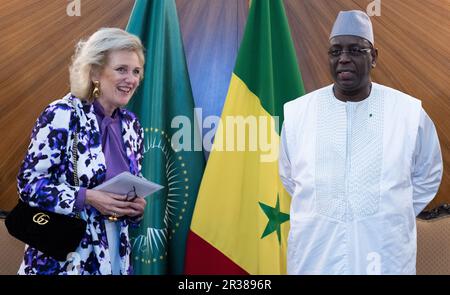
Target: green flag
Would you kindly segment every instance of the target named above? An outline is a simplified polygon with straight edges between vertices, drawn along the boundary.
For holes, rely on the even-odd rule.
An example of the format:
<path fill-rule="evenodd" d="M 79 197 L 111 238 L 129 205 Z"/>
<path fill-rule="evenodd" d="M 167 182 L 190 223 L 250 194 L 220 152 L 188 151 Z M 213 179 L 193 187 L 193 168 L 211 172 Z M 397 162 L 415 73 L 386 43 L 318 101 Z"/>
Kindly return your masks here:
<path fill-rule="evenodd" d="M 127 31 L 140 37 L 145 48 L 145 56 L 144 79 L 128 107 L 132 111 L 138 116 L 144 129 L 144 150 L 143 175 L 148 179 L 164 186 L 164 189 L 148 197 L 144 219 L 138 229 L 130 229 L 132 252 L 132 262 L 135 274 L 183 274 L 186 239 L 198 190 L 205 164 L 197 122 L 194 119 L 194 104 L 174 0 L 155 1 L 147 0 L 136 0 L 128 25 Z M 198 151 L 193 151 L 195 145 Z"/>

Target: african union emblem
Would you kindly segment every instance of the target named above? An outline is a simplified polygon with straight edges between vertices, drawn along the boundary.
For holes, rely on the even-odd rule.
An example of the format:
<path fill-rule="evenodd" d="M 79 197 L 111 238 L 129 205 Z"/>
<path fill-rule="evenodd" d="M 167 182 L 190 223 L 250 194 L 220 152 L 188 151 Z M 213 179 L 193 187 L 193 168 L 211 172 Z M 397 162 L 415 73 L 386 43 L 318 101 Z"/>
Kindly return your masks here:
<path fill-rule="evenodd" d="M 194 202 L 196 200 L 190 198 L 190 181 L 188 171 L 190 171 L 187 163 L 183 157 L 188 152 L 176 150 L 171 142 L 171 136 L 165 131 L 158 128 L 145 128 L 144 141 L 145 139 L 144 152 L 143 173 L 146 178 L 156 183 L 163 185 L 163 189 L 146 198 L 147 202 L 145 217 L 138 229 L 134 231 L 131 239 L 132 251 L 134 260 L 146 265 L 152 265 L 158 269 L 158 264 L 165 264 L 167 258 L 169 241 L 176 238 L 178 233 L 182 227 L 182 223 L 189 207 L 194 206 L 188 202 Z"/>

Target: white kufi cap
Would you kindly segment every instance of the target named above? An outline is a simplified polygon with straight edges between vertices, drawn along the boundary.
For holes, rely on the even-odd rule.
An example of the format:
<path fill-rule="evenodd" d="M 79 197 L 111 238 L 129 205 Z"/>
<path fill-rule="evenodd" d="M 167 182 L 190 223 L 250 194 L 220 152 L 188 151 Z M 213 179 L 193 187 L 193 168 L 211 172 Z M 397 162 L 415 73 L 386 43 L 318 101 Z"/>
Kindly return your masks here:
<path fill-rule="evenodd" d="M 374 38 L 372 24 L 370 19 L 368 15 L 362 11 L 356 10 L 352 10 L 350 11 L 341 11 L 338 15 L 335 22 L 330 35 L 330 39 L 337 36 L 345 35 L 358 36 L 363 38 L 369 41 L 374 46 Z"/>

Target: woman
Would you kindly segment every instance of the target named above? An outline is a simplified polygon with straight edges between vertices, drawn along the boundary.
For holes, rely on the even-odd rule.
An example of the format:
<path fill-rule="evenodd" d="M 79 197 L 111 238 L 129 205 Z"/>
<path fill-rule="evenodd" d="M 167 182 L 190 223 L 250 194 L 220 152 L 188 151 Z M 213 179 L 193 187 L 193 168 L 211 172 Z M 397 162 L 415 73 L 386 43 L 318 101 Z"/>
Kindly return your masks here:
<path fill-rule="evenodd" d="M 128 234 L 128 225 L 138 223 L 143 214 L 146 203 L 144 198 L 139 197 L 129 200 L 126 196 L 92 190 L 96 186 L 124 171 L 140 176 L 143 148 L 143 131 L 135 115 L 122 107 L 128 103 L 142 78 L 144 61 L 143 48 L 140 39 L 118 28 L 103 28 L 96 32 L 85 42 L 81 41 L 77 46 L 70 72 L 71 93 L 49 105 L 38 119 L 32 131 L 30 144 L 18 176 L 18 187 L 20 198 L 31 206 L 72 216 L 78 215 L 87 221 L 86 232 L 75 253 L 71 253 L 66 261 L 58 261 L 29 246 L 25 251 L 24 259 L 19 270 L 19 274 L 130 274 L 130 246 Z M 74 160 L 72 150 L 75 134 L 77 142 L 77 166 L 78 186 L 74 181 Z"/>

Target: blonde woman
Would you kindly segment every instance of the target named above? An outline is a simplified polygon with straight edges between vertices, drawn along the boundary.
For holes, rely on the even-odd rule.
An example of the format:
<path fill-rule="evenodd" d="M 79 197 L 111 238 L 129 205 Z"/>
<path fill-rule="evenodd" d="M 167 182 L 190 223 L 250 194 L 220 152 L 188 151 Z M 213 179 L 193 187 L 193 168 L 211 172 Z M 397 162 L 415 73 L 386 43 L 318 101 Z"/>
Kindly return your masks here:
<path fill-rule="evenodd" d="M 24 258 L 18 274 L 80 274 L 84 275 L 123 274 L 131 274 L 128 225 L 138 223 L 143 214 L 146 203 L 144 198 L 135 198 L 131 200 L 126 196 L 91 190 L 96 186 L 126 170 L 138 176 L 141 172 L 143 132 L 139 122 L 134 114 L 123 108 L 129 101 L 142 79 L 144 62 L 143 47 L 138 37 L 116 28 L 101 28 L 86 40 L 78 43 L 70 70 L 71 93 L 47 106 L 38 119 L 32 131 L 30 144 L 18 176 L 18 189 L 21 200 L 32 206 L 62 214 L 73 216 L 78 215 L 87 222 L 86 232 L 75 252 L 70 254 L 65 261 L 59 261 L 30 246 L 26 248 Z M 74 180 L 74 161 L 72 148 L 74 140 L 77 140 L 77 167 L 78 185 Z"/>

